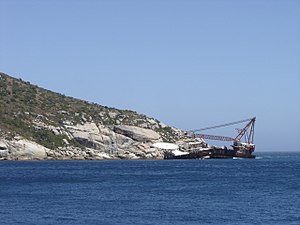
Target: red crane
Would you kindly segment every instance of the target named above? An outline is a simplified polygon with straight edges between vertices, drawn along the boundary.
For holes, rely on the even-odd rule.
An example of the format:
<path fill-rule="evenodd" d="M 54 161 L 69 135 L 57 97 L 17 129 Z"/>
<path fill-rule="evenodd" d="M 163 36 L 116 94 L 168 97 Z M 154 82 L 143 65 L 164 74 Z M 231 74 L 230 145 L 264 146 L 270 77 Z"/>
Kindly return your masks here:
<path fill-rule="evenodd" d="M 245 142 L 245 143 L 249 144 L 253 144 L 254 136 L 254 129 L 256 118 L 257 117 L 253 117 L 253 118 L 243 120 L 224 124 L 215 126 L 207 127 L 199 129 L 188 131 L 188 134 L 193 137 L 198 138 L 209 139 L 213 140 L 226 141 L 241 142 L 241 140 L 244 136 Z M 235 138 L 229 137 L 212 135 L 204 134 L 199 134 L 198 132 L 202 131 L 207 130 L 224 127 L 242 123 L 246 123 L 244 122 L 248 122 L 246 126 L 242 129 L 238 129 L 238 134 Z"/>

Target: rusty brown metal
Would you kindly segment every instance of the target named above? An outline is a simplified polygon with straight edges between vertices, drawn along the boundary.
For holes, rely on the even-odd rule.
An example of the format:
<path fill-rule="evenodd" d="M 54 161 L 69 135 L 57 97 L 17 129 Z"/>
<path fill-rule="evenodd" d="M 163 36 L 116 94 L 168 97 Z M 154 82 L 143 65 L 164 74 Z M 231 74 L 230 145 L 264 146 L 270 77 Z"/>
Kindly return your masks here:
<path fill-rule="evenodd" d="M 253 144 L 254 136 L 254 129 L 256 118 L 257 117 L 253 117 L 250 121 L 240 132 L 236 137 L 235 140 L 238 141 L 239 141 L 244 137 L 246 138 L 245 142 L 249 144 Z M 250 130 L 248 133 L 249 128 Z"/>

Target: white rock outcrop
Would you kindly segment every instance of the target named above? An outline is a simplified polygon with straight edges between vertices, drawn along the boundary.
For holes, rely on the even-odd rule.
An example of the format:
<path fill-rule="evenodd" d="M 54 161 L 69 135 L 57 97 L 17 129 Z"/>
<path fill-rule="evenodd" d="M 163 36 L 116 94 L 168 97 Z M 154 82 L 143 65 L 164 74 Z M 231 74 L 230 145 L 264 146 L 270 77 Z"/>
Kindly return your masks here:
<path fill-rule="evenodd" d="M 35 125 L 44 129 L 47 129 L 55 135 L 64 135 L 67 137 L 63 139 L 64 146 L 53 149 L 49 149 L 34 142 L 27 140 L 20 136 L 16 137 L 12 140 L 0 139 L 0 159 L 21 160 L 39 160 L 43 159 L 60 160 L 68 160 L 72 159 L 77 160 L 94 159 L 98 160 L 105 159 L 163 159 L 163 151 L 153 147 L 153 143 L 161 141 L 161 135 L 150 129 L 135 126 L 123 125 L 107 126 L 90 122 L 80 124 L 74 125 L 64 125 L 60 127 L 55 127 L 40 123 Z M 83 146 L 77 147 L 72 145 L 72 139 L 78 142 Z"/>
<path fill-rule="evenodd" d="M 132 139 L 136 141 L 142 142 L 153 141 L 159 140 L 161 137 L 158 133 L 152 130 L 138 127 L 134 126 L 123 125 L 119 126 L 114 126 L 114 132 L 121 134 Z"/>
<path fill-rule="evenodd" d="M 0 141 L 0 150 L 4 150 L 2 151 L 7 150 L 7 146 L 5 142 L 1 140 Z"/>
<path fill-rule="evenodd" d="M 15 140 L 9 141 L 5 140 L 1 141 L 0 142 L 5 143 L 5 144 L 7 148 L 7 156 L 6 154 L 7 159 L 28 160 L 39 160 L 46 159 L 47 157 L 46 151 L 50 150 L 48 149 L 43 146 L 31 141 L 24 139 L 18 139 L 20 140 Z"/>

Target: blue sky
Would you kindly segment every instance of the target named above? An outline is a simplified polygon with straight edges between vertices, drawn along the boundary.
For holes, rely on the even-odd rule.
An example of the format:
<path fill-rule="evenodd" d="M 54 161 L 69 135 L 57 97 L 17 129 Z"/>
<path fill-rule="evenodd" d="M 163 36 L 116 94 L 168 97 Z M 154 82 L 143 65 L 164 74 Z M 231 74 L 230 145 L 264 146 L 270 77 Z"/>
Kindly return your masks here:
<path fill-rule="evenodd" d="M 72 0 L 53 1 L 37 0 L 0 0 L 0 71 L 57 92 L 105 105 L 123 109 L 131 109 L 158 119 L 172 126 L 187 130 L 234 121 L 257 116 L 256 137 L 257 151 L 299 151 L 300 119 L 300 1 L 284 0 L 278 1 L 256 0 L 206 0 L 176 0 L 128 1 L 106 0 Z M 227 132 L 215 130 L 213 134 L 228 134 L 237 127 L 229 127 Z"/>

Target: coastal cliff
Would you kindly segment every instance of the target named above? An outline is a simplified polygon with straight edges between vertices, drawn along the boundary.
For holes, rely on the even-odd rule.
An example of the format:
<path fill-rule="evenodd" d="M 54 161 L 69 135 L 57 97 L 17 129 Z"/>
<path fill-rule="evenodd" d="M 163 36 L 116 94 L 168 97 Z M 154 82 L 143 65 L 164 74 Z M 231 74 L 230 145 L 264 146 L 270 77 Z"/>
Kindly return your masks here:
<path fill-rule="evenodd" d="M 73 98 L 44 89 L 21 80 L 14 78 L 3 73 L 0 73 L 0 160 L 59 160 L 110 159 L 163 159 L 163 152 L 159 149 L 153 147 L 153 143 L 165 141 L 166 142 L 176 142 L 178 136 L 182 134 L 182 131 L 168 126 L 157 120 L 130 110 L 122 110 L 108 107 Z"/>

